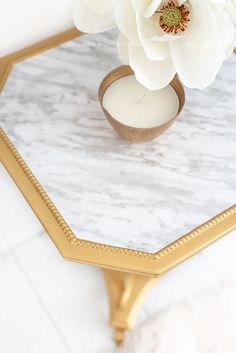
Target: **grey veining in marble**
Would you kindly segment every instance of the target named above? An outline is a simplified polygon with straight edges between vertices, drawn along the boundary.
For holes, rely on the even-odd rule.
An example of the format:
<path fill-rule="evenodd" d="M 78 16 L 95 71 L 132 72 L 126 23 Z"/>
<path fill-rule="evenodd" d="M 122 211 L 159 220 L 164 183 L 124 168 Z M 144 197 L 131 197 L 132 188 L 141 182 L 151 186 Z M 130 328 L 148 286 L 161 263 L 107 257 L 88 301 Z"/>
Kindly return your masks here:
<path fill-rule="evenodd" d="M 107 46 L 93 48 L 68 43 L 63 46 L 40 55 L 16 66 L 1 97 L 0 122 L 70 225 L 78 237 L 104 243 L 149 251 L 158 250 L 193 228 L 235 203 L 236 197 L 236 55 L 232 57 L 224 66 L 214 84 L 205 91 L 187 90 L 187 104 L 181 119 L 165 134 L 153 142 L 137 144 L 128 143 L 117 137 L 103 116 L 97 100 L 97 90 L 100 82 L 105 74 L 120 63 L 117 57 L 115 48 Z M 113 32 L 105 35 L 95 36 L 87 36 L 86 40 L 113 40 L 117 34 Z"/>

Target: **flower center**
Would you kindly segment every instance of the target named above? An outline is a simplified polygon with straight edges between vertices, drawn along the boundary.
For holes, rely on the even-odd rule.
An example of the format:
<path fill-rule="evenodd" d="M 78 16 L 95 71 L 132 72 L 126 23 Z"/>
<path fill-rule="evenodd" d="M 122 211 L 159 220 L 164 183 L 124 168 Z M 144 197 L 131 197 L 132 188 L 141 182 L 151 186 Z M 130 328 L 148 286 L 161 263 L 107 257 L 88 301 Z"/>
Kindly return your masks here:
<path fill-rule="evenodd" d="M 184 31 L 187 29 L 187 25 L 190 20 L 189 17 L 190 12 L 189 11 L 186 7 L 185 5 L 177 6 L 173 1 L 169 1 L 158 10 L 157 9 L 156 13 L 161 15 L 160 16 L 159 22 L 161 27 L 165 32 L 169 33 L 173 33 L 177 34 L 178 31 Z"/>
<path fill-rule="evenodd" d="M 172 7 L 174 8 L 168 8 L 164 9 L 163 14 L 163 23 L 168 26 L 170 27 L 177 26 L 181 23 L 182 17 L 182 15 L 180 9 L 176 7 Z"/>

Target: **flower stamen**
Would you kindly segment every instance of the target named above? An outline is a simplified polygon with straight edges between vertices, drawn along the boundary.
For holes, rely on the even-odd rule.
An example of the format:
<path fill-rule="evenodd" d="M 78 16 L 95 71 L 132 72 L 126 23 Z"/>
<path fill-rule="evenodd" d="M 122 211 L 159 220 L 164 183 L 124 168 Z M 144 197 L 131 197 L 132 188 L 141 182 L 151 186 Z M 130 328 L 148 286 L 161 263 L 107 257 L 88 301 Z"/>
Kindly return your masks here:
<path fill-rule="evenodd" d="M 189 16 L 190 12 L 189 11 L 186 7 L 185 5 L 177 6 L 173 1 L 169 1 L 166 5 L 163 5 L 160 9 L 155 12 L 161 15 L 159 20 L 160 26 L 165 32 L 169 33 L 173 33 L 177 34 L 179 30 L 180 31 L 184 32 L 187 28 L 187 25 L 190 21 Z"/>

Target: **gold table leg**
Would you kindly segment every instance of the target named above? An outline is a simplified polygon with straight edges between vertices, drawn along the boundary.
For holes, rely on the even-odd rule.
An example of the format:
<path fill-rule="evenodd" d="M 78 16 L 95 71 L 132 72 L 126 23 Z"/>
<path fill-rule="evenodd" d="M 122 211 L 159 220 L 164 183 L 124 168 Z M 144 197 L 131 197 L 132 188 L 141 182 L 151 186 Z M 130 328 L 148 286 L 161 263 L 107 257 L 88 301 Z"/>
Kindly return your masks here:
<path fill-rule="evenodd" d="M 157 278 L 148 277 L 141 275 L 139 275 L 111 270 L 103 270 L 107 287 L 110 305 L 110 324 L 114 327 L 115 331 L 115 339 L 117 343 L 121 343 L 124 337 L 125 331 L 133 328 L 135 320 L 143 302 L 146 296 L 152 287 L 156 282 Z"/>

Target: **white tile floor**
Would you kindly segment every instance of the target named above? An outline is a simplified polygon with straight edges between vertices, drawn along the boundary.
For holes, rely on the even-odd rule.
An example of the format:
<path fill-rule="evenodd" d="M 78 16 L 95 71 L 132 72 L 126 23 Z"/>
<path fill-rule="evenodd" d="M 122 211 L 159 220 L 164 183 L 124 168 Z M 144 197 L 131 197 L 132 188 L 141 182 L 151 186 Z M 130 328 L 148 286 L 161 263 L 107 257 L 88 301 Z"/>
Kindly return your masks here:
<path fill-rule="evenodd" d="M 26 242 L 37 235 L 42 232 L 42 228 L 33 212 L 24 199 L 11 178 L 10 178 L 8 174 L 0 162 L 0 186 L 1 190 L 0 197 L 0 219 L 2 232 L 1 234 L 0 251 L 0 255 L 7 251 L 20 245 Z M 23 230 L 21 225 L 27 225 Z"/>
<path fill-rule="evenodd" d="M 112 331 L 107 324 L 108 312 L 105 289 L 101 271 L 92 267 L 67 262 L 63 260 L 38 221 L 8 175 L 0 164 L 0 185 L 1 189 L 0 208 L 1 221 L 0 252 L 0 352 L 9 353 L 15 352 L 34 353 L 70 352 L 77 353 L 111 353 L 114 349 L 114 344 L 112 340 Z M 236 259 L 235 255 L 236 243 L 236 233 L 232 233 L 197 256 L 169 273 L 159 281 L 147 300 L 141 313 L 139 323 L 146 319 L 155 312 L 163 309 L 178 301 L 228 278 L 236 278 Z"/>
<path fill-rule="evenodd" d="M 1 292 L 0 297 L 0 343 L 1 351 L 8 352 L 20 351 L 40 353 L 41 352 L 69 352 L 65 343 L 58 333 L 57 327 L 53 324 L 43 303 L 41 303 L 31 284 L 27 279 L 24 272 L 23 272 L 13 254 L 8 254 L 0 257 L 0 263 Z"/>

